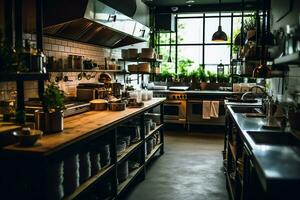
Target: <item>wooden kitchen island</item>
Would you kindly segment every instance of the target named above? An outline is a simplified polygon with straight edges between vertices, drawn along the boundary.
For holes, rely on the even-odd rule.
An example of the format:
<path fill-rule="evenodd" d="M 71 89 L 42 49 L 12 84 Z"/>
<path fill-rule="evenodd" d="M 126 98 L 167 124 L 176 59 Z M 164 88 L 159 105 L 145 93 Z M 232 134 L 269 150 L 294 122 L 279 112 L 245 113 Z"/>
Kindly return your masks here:
<path fill-rule="evenodd" d="M 140 108 L 127 108 L 123 111 L 91 111 L 64 119 L 64 131 L 60 133 L 44 136 L 32 147 L 21 147 L 16 144 L 4 147 L 1 151 L 1 181 L 1 189 L 0 198 L 19 199 L 59 199 L 89 199 L 91 191 L 102 192 L 101 186 L 108 181 L 111 183 L 109 191 L 111 192 L 106 199 L 117 199 L 121 197 L 126 189 L 135 182 L 145 178 L 147 164 L 159 150 L 162 155 L 164 151 L 163 124 L 163 111 L 162 106 L 165 98 L 155 98 L 151 100 L 144 102 L 144 107 Z M 71 177 L 59 177 L 64 175 L 58 175 L 58 183 L 54 183 L 53 172 L 58 165 L 64 165 L 64 172 L 65 176 L 69 174 L 68 172 L 75 169 L 75 175 L 80 174 L 82 169 L 78 161 L 78 157 L 87 153 L 92 155 L 92 149 L 101 145 L 105 142 L 110 146 L 110 160 L 109 164 L 105 166 L 101 166 L 101 170 L 91 176 L 84 181 L 81 181 L 73 191 L 58 195 L 52 195 L 53 191 L 61 193 L 62 188 Z M 117 138 L 118 132 L 122 132 L 122 126 L 130 121 L 134 121 L 140 125 L 140 139 L 126 148 L 121 155 L 117 155 Z M 146 135 L 145 132 L 145 113 L 151 112 L 153 108 L 160 106 L 160 123 Z M 126 180 L 118 183 L 118 170 L 121 165 L 132 157 L 137 158 L 138 165 L 134 170 L 130 171 Z M 148 141 L 154 134 L 159 134 L 159 143 L 154 146 L 150 153 L 147 153 L 146 145 Z M 77 162 L 74 161 L 74 166 L 66 165 L 70 162 L 70 158 L 77 158 Z"/>

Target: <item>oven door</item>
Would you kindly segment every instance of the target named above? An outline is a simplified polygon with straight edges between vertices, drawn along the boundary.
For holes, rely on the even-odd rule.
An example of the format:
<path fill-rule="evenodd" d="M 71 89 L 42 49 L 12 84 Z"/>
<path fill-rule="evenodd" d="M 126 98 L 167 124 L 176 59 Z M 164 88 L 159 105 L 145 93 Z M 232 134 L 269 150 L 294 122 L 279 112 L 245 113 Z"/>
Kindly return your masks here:
<path fill-rule="evenodd" d="M 164 104 L 164 118 L 165 122 L 170 123 L 185 123 L 186 121 L 186 101 L 166 101 Z"/>
<path fill-rule="evenodd" d="M 222 100 L 219 101 L 219 118 L 203 119 L 203 100 L 189 100 L 188 102 L 187 115 L 187 119 L 189 124 L 195 124 L 220 125 L 224 125 L 225 123 L 225 112 L 224 101 Z"/>

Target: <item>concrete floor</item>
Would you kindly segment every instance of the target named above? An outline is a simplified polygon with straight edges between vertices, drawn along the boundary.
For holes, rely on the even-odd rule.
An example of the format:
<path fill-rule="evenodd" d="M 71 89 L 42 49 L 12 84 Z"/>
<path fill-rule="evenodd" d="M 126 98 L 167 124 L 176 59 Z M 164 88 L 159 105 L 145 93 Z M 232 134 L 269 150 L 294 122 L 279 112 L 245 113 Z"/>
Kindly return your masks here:
<path fill-rule="evenodd" d="M 227 200 L 228 198 L 225 183 L 225 177 L 222 171 L 222 157 L 221 153 L 223 146 L 223 135 L 211 133 L 190 134 L 171 131 L 174 133 L 166 132 L 165 143 L 165 154 L 154 161 L 150 166 L 145 180 L 134 187 L 127 197 L 127 200 Z"/>

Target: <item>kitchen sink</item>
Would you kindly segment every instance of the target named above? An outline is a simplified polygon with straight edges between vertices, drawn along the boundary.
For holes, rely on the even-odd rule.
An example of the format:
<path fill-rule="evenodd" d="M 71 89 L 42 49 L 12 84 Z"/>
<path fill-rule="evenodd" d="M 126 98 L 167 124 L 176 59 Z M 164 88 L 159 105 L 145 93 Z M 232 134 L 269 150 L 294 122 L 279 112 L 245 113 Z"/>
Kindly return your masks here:
<path fill-rule="evenodd" d="M 300 141 L 294 136 L 291 133 L 287 132 L 267 132 L 251 131 L 246 132 L 249 134 L 252 139 L 256 144 L 275 145 L 285 145 L 296 146 L 300 145 Z"/>
<path fill-rule="evenodd" d="M 240 106 L 233 106 L 230 108 L 234 111 L 232 112 L 239 113 L 261 113 L 260 108 L 256 107 L 252 107 Z"/>

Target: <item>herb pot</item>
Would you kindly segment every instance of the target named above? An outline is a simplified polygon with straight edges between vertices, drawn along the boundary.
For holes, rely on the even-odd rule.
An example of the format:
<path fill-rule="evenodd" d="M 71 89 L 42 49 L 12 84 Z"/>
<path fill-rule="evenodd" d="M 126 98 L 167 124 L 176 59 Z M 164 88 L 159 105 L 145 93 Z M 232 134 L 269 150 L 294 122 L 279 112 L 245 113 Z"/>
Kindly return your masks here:
<path fill-rule="evenodd" d="M 41 130 L 46 134 L 57 133 L 63 131 L 63 111 L 61 110 L 56 110 L 52 112 L 36 111 L 35 114 L 35 128 L 39 130 Z"/>

